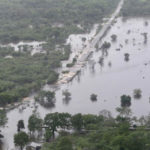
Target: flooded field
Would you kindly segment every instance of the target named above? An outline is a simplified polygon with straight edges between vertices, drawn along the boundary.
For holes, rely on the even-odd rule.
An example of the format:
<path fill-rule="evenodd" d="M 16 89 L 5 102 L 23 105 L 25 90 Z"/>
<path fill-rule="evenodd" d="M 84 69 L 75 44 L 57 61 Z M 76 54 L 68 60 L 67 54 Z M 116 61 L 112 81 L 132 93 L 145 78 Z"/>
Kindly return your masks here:
<path fill-rule="evenodd" d="M 116 107 L 120 107 L 120 96 L 124 94 L 132 96 L 132 103 L 131 107 L 133 114 L 139 117 L 143 115 L 148 115 L 150 111 L 150 104 L 149 100 L 150 96 L 150 83 L 149 85 L 150 77 L 150 24 L 145 25 L 145 22 L 150 23 L 150 19 L 146 18 L 132 18 L 125 20 L 118 18 L 106 36 L 101 42 L 100 44 L 106 41 L 111 43 L 111 46 L 105 54 L 102 50 L 95 51 L 88 61 L 86 66 L 82 69 L 80 74 L 77 75 L 73 81 L 68 84 L 62 85 L 56 92 L 56 103 L 54 108 L 45 108 L 39 105 L 34 103 L 33 96 L 28 100 L 24 102 L 24 109 L 21 113 L 19 108 L 8 112 L 8 123 L 5 128 L 2 129 L 4 136 L 5 149 L 11 149 L 14 147 L 13 140 L 13 136 L 17 131 L 17 125 L 18 120 L 23 119 L 27 129 L 27 124 L 28 118 L 37 107 L 36 110 L 43 119 L 45 114 L 53 112 L 68 112 L 72 114 L 78 113 L 82 113 L 86 114 L 90 113 L 94 114 L 98 114 L 100 111 L 105 109 L 110 111 L 112 115 L 116 115 Z M 71 94 L 71 100 L 67 102 L 63 101 L 62 91 L 68 89 Z M 133 93 L 134 89 L 142 89 L 142 98 L 137 100 L 133 98 Z M 98 99 L 95 103 L 90 100 L 90 96 L 93 92 L 98 95 Z M 114 42 L 112 42 L 111 37 L 113 34 L 117 35 L 117 40 Z M 103 63 L 99 64 L 99 59 L 103 56 Z M 128 54 L 128 59 L 124 59 L 126 54 Z M 80 46 L 76 43 L 76 50 Z M 144 35 L 147 36 L 145 41 Z M 48 86 L 46 89 L 49 90 Z"/>

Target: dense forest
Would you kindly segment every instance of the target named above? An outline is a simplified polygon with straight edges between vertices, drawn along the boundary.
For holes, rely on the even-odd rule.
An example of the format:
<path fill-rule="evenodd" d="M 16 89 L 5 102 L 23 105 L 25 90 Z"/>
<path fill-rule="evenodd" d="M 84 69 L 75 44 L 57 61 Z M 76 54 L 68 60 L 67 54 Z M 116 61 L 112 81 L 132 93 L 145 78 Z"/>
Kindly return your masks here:
<path fill-rule="evenodd" d="M 0 30 L 0 41 L 6 43 L 13 42 L 17 42 L 21 40 L 33 41 L 34 40 L 51 40 L 51 38 L 55 33 L 59 34 L 60 38 L 71 32 L 72 33 L 79 29 L 75 26 L 78 24 L 82 25 L 86 29 L 88 26 L 97 22 L 99 23 L 103 17 L 110 14 L 115 7 L 119 0 L 92 0 L 94 1 L 86 0 L 77 1 L 75 0 L 19 0 L 0 0 L 0 25 L 1 23 Z M 59 28 L 60 25 L 63 28 Z"/>
<path fill-rule="evenodd" d="M 50 84 L 55 82 L 58 78 L 58 75 L 55 71 L 56 68 L 61 67 L 61 61 L 69 58 L 70 50 L 70 46 L 65 44 L 68 36 L 73 33 L 77 33 L 86 32 L 95 22 L 101 23 L 103 17 L 108 16 L 114 9 L 116 7 L 119 0 L 92 0 L 94 1 L 86 0 L 77 1 L 75 0 L 43 0 L 45 1 L 37 0 L 0 0 L 0 41 L 2 44 L 11 42 L 15 43 L 21 41 L 47 41 L 42 46 L 45 52 L 41 54 L 36 54 L 31 56 L 25 44 L 23 51 L 16 52 L 10 47 L 1 47 L 0 50 L 0 106 L 4 106 L 13 102 L 18 101 L 27 96 L 31 93 L 38 90 L 46 83 Z M 59 44 L 59 50 L 56 50 L 56 48 Z M 77 27 L 80 23 L 81 27 Z"/>
<path fill-rule="evenodd" d="M 36 114 L 31 115 L 28 122 L 28 128 L 31 134 L 28 134 L 23 131 L 24 127 L 24 123 L 22 119 L 18 123 L 18 133 L 14 134 L 14 139 L 15 145 L 21 148 L 25 147 L 27 145 L 32 141 L 40 140 L 42 137 L 45 141 L 42 147 L 42 150 L 150 150 L 150 133 L 149 128 L 150 124 L 150 116 L 138 118 L 132 116 L 131 110 L 127 107 L 117 108 L 118 113 L 117 117 L 113 118 L 110 112 L 106 110 L 101 111 L 99 115 L 86 114 L 86 115 L 82 114 L 78 114 L 72 115 L 68 113 L 53 113 L 47 114 L 43 120 Z M 30 145 L 26 148 L 30 150 Z M 57 132 L 57 137 L 55 136 Z"/>
<path fill-rule="evenodd" d="M 122 11 L 122 15 L 126 17 L 127 16 L 146 16 L 150 15 L 150 1 L 148 0 L 126 0 L 123 7 Z"/>

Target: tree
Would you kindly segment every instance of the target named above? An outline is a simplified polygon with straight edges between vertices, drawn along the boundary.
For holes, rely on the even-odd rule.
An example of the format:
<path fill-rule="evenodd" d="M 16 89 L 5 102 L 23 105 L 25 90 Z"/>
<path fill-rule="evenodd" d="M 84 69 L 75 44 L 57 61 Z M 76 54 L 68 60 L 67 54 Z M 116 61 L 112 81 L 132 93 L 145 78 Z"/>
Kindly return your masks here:
<path fill-rule="evenodd" d="M 24 150 L 23 149 L 25 146 L 26 145 L 29 143 L 29 139 L 28 135 L 24 132 L 20 132 L 14 135 L 14 141 L 15 145 L 20 147 L 20 150 Z"/>
<path fill-rule="evenodd" d="M 97 101 L 97 95 L 95 94 L 91 94 L 90 98 L 92 102 L 93 101 Z"/>
<path fill-rule="evenodd" d="M 102 55 L 99 59 L 98 63 L 99 63 L 102 68 L 104 65 L 104 57 Z"/>
<path fill-rule="evenodd" d="M 46 128 L 45 131 L 44 137 L 45 137 L 46 142 L 49 142 L 50 138 L 54 135 L 52 135 L 52 131 L 51 130 Z"/>
<path fill-rule="evenodd" d="M 126 141 L 127 144 L 126 145 L 127 149 L 138 150 L 149 150 L 150 147 L 149 142 L 150 142 L 149 139 L 149 134 L 147 134 L 142 131 L 138 131 L 136 132 L 131 133 L 127 136 Z"/>
<path fill-rule="evenodd" d="M 66 88 L 66 90 L 62 92 L 63 97 L 64 95 L 63 102 L 66 104 L 68 104 L 71 99 L 71 94 Z"/>
<path fill-rule="evenodd" d="M 47 114 L 44 119 L 44 123 L 46 126 L 52 133 L 53 139 L 55 136 L 55 131 L 57 131 L 57 128 L 60 127 L 61 123 L 60 125 L 59 114 L 59 113 L 56 112 L 56 113 Z"/>
<path fill-rule="evenodd" d="M 130 107 L 131 105 L 131 97 L 126 95 L 122 95 L 121 98 L 121 107 Z"/>
<path fill-rule="evenodd" d="M 34 114 L 30 116 L 28 122 L 28 127 L 29 131 L 35 133 L 33 132 L 37 131 L 41 130 L 43 122 L 43 120 L 38 117 L 38 116 Z"/>
<path fill-rule="evenodd" d="M 72 141 L 68 138 L 70 137 L 62 137 L 58 143 L 58 147 L 57 145 L 58 149 L 59 150 L 73 150 L 73 146 Z"/>
<path fill-rule="evenodd" d="M 5 125 L 6 121 L 7 123 L 7 118 L 5 110 L 0 110 L 0 126 Z"/>
<path fill-rule="evenodd" d="M 72 117 L 71 119 L 72 127 L 79 132 L 79 130 L 80 132 L 83 126 L 83 119 L 82 114 L 78 113 L 80 114 L 77 114 L 73 116 Z"/>
<path fill-rule="evenodd" d="M 131 56 L 127 53 L 125 53 L 124 55 L 124 59 L 127 63 L 129 60 L 129 56 Z"/>
<path fill-rule="evenodd" d="M 133 93 L 135 99 L 140 99 L 142 97 L 142 93 L 141 89 L 135 89 Z"/>
<path fill-rule="evenodd" d="M 59 122 L 61 128 L 66 129 L 68 129 L 71 125 L 71 115 L 68 113 L 59 113 L 59 120 L 60 124 Z"/>
<path fill-rule="evenodd" d="M 48 84 L 52 84 L 56 82 L 57 80 L 59 75 L 57 74 L 59 73 L 53 72 L 52 71 L 48 78 L 47 82 Z"/>
<path fill-rule="evenodd" d="M 112 46 L 111 45 L 110 43 L 105 41 L 102 46 L 102 49 L 108 49 Z"/>
<path fill-rule="evenodd" d="M 17 126 L 18 133 L 19 131 L 20 133 L 20 129 L 24 129 L 25 128 L 24 123 L 24 121 L 23 120 L 19 120 Z"/>
<path fill-rule="evenodd" d="M 117 35 L 113 34 L 112 36 L 111 34 L 111 39 L 114 43 L 117 39 Z"/>
<path fill-rule="evenodd" d="M 85 129 L 87 129 L 91 127 L 93 126 L 91 125 L 93 125 L 99 124 L 97 123 L 103 121 L 101 120 L 95 115 L 87 114 L 88 115 L 83 115 L 83 124 Z M 95 127 L 96 126 L 94 126 L 94 127 Z"/>
<path fill-rule="evenodd" d="M 50 108 L 55 106 L 56 99 L 55 98 L 55 92 L 47 91 L 42 91 L 38 94 L 39 95 L 35 97 L 35 100 L 45 107 L 50 107 Z"/>

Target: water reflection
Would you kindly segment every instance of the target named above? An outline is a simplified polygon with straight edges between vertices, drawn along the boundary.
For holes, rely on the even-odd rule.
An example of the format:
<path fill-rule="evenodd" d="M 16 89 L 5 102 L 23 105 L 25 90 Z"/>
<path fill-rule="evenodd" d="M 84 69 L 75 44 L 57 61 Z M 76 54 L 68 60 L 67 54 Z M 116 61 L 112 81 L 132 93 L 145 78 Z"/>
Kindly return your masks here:
<path fill-rule="evenodd" d="M 69 105 L 69 103 L 71 99 L 71 94 L 68 90 L 67 88 L 66 90 L 64 90 L 62 91 L 63 99 L 63 104 L 68 105 Z"/>

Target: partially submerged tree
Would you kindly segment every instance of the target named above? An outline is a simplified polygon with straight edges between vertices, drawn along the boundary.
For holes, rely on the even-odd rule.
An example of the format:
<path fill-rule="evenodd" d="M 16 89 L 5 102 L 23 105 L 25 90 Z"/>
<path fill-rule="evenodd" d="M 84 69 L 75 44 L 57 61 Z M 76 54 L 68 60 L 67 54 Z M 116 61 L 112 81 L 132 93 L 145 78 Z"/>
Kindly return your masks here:
<path fill-rule="evenodd" d="M 142 97 L 142 93 L 141 89 L 135 89 L 133 92 L 134 98 L 136 99 L 140 99 Z"/>
<path fill-rule="evenodd" d="M 24 121 L 23 120 L 19 120 L 17 125 L 17 129 L 19 133 L 20 131 L 20 130 L 25 128 L 24 123 Z"/>
<path fill-rule="evenodd" d="M 105 41 L 102 46 L 102 49 L 108 49 L 112 46 L 111 45 L 110 43 Z"/>
<path fill-rule="evenodd" d="M 122 95 L 121 98 L 121 107 L 130 107 L 131 105 L 131 97 L 126 95 Z"/>
<path fill-rule="evenodd" d="M 44 125 L 45 125 L 48 130 L 49 128 L 49 132 L 50 130 L 54 139 L 55 136 L 55 132 L 56 132 L 58 127 L 60 126 L 59 113 L 50 113 L 52 114 L 47 114 L 44 119 Z"/>
<path fill-rule="evenodd" d="M 68 104 L 71 99 L 71 94 L 67 89 L 63 91 L 62 94 L 64 96 L 63 101 L 65 104 Z"/>
<path fill-rule="evenodd" d="M 36 131 L 40 131 L 42 128 L 43 120 L 35 114 L 34 114 L 30 116 L 28 122 L 28 128 L 30 132 L 30 133 L 34 133 Z"/>
<path fill-rule="evenodd" d="M 146 44 L 148 39 L 148 33 L 143 33 L 140 35 L 143 35 L 144 39 L 144 44 Z"/>
<path fill-rule="evenodd" d="M 47 133 L 45 134 L 48 136 L 45 136 L 50 138 L 49 135 L 51 135 L 54 139 L 55 135 L 55 131 L 56 132 L 58 128 L 66 129 L 66 128 L 70 127 L 70 123 L 71 115 L 67 113 L 60 113 L 56 112 L 56 113 L 47 114 L 44 119 L 44 123 L 46 130 Z"/>
<path fill-rule="evenodd" d="M 95 94 L 91 94 L 90 98 L 92 102 L 93 101 L 97 101 L 97 95 Z"/>
<path fill-rule="evenodd" d="M 35 97 L 35 100 L 45 107 L 53 108 L 55 105 L 56 100 L 55 97 L 55 92 L 47 91 L 42 91 L 38 94 L 39 95 Z"/>
<path fill-rule="evenodd" d="M 125 53 L 124 55 L 124 59 L 127 63 L 129 60 L 129 56 L 131 56 L 127 53 Z"/>
<path fill-rule="evenodd" d="M 14 135 L 14 141 L 15 145 L 20 147 L 20 150 L 24 150 L 22 149 L 29 143 L 29 139 L 28 135 L 24 132 L 20 132 Z"/>
<path fill-rule="evenodd" d="M 99 63 L 102 68 L 104 65 L 104 57 L 101 56 L 99 59 L 98 63 Z"/>
<path fill-rule="evenodd" d="M 111 38 L 112 42 L 115 42 L 117 39 L 117 35 L 113 34 L 112 36 L 111 34 Z"/>

